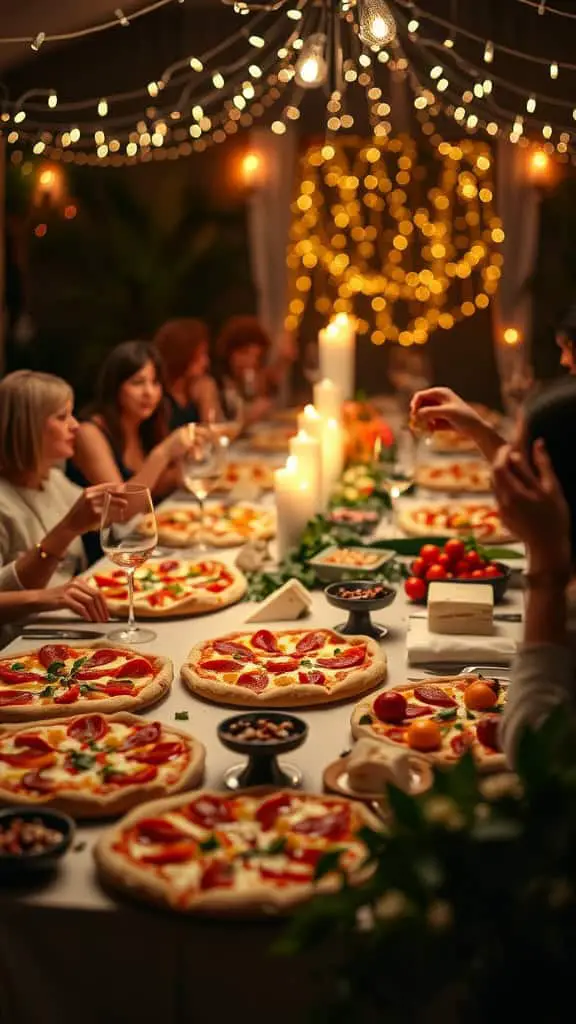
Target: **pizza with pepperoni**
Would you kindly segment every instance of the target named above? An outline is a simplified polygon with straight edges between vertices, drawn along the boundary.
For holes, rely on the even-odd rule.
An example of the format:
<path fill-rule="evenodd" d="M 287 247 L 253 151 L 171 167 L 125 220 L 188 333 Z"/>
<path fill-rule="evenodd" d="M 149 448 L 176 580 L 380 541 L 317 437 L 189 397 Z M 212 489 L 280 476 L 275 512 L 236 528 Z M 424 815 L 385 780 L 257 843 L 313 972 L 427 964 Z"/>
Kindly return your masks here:
<path fill-rule="evenodd" d="M 337 701 L 369 690 L 380 684 L 386 677 L 386 657 L 378 644 L 366 636 L 344 636 L 329 629 L 296 629 L 275 631 L 261 630 L 235 632 L 222 637 L 203 641 L 195 645 L 182 669 L 182 676 L 187 686 L 196 694 L 219 703 L 241 706 L 276 706 L 280 707 L 311 706 Z"/>
<path fill-rule="evenodd" d="M 103 879 L 131 895 L 184 913 L 263 914 L 272 911 L 286 911 L 317 893 L 335 890 L 340 884 L 339 872 L 344 872 L 351 885 L 366 877 L 365 861 L 369 852 L 359 833 L 364 826 L 381 829 L 380 821 L 362 804 L 344 799 L 290 791 L 250 790 L 232 796 L 208 790 L 152 802 L 131 812 L 127 817 L 104 833 L 94 852 Z M 315 870 L 324 854 L 338 851 L 340 855 L 333 870 L 316 883 Z"/>
<path fill-rule="evenodd" d="M 109 715 L 93 712 L 69 718 L 17 726 L 4 726 L 0 731 L 0 803 L 52 808 L 82 819 L 121 814 L 144 801 L 166 796 L 198 785 L 203 775 L 205 748 L 189 734 L 156 721 L 148 721 L 126 712 Z"/>

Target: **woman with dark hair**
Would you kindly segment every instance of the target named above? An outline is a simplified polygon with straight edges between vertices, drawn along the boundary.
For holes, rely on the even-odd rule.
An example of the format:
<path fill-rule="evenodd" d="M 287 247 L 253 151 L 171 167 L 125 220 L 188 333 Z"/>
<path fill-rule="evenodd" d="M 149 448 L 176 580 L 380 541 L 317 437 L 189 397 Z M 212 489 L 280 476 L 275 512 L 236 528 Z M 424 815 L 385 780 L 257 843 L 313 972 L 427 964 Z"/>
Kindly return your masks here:
<path fill-rule="evenodd" d="M 229 319 L 224 325 L 219 336 L 216 348 L 221 367 L 222 389 L 224 405 L 229 392 L 240 394 L 245 403 L 244 421 L 246 425 L 266 418 L 273 406 L 273 400 L 295 357 L 295 353 L 292 339 L 288 338 L 272 364 L 269 360 L 272 343 L 270 338 L 255 316 L 236 316 Z"/>
<path fill-rule="evenodd" d="M 184 428 L 168 433 L 163 393 L 162 366 L 159 357 L 153 345 L 139 341 L 129 341 L 116 346 L 109 354 L 103 364 L 97 388 L 96 399 L 88 417 L 78 428 L 74 457 L 68 464 L 68 477 L 81 485 L 101 483 L 120 483 L 129 479 L 150 488 L 156 496 L 166 493 L 181 482 L 176 460 L 186 453 L 189 443 L 188 429 Z"/>
<path fill-rule="evenodd" d="M 202 321 L 191 318 L 181 318 L 168 321 L 161 326 L 154 337 L 153 343 L 160 355 L 164 366 L 166 394 L 169 407 L 169 425 L 172 430 L 191 422 L 217 422 L 223 419 L 216 382 L 209 374 L 210 363 L 208 329 Z"/>

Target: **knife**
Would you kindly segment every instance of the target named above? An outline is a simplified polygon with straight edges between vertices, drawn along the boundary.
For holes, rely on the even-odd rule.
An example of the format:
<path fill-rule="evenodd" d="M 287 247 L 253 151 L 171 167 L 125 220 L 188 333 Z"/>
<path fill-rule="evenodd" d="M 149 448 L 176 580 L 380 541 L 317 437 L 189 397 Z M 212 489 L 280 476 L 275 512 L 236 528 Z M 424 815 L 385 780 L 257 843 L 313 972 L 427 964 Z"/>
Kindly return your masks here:
<path fill-rule="evenodd" d="M 413 664 L 409 668 L 429 674 L 441 675 L 450 674 L 459 675 L 464 673 L 466 669 L 470 667 L 468 663 L 458 662 L 441 662 L 435 663 L 429 662 Z M 496 673 L 503 670 L 509 674 L 511 667 L 510 662 L 505 663 L 475 666 L 475 670 L 484 674 L 489 673 Z"/>
<path fill-rule="evenodd" d="M 523 619 L 521 613 L 495 613 L 493 617 L 494 621 L 517 623 L 523 622 Z M 423 614 L 414 614 L 409 616 L 410 621 L 413 619 L 424 620 L 428 617 Z"/>
<path fill-rule="evenodd" d="M 50 639 L 55 638 L 83 640 L 84 639 L 92 639 L 107 636 L 104 631 L 91 630 L 42 627 L 24 627 L 18 638 L 29 639 Z"/>

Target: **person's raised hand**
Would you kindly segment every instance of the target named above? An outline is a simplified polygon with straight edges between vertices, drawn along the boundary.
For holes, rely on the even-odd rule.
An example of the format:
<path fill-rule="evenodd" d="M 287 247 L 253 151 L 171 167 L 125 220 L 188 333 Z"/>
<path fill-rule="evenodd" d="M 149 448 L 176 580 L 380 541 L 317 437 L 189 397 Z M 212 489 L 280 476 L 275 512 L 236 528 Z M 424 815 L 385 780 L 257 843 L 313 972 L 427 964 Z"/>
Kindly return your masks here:
<path fill-rule="evenodd" d="M 103 509 L 108 493 L 114 494 L 115 489 L 120 485 L 105 483 L 86 488 L 61 522 L 68 530 L 77 537 L 85 533 L 99 528 Z M 120 493 L 114 496 L 113 501 L 120 509 L 125 502 Z"/>
<path fill-rule="evenodd" d="M 466 436 L 473 437 L 477 429 L 483 422 L 477 412 L 457 394 L 449 388 L 441 387 L 433 387 L 416 393 L 412 398 L 410 406 L 410 417 L 412 426 L 426 431 L 451 428 Z"/>

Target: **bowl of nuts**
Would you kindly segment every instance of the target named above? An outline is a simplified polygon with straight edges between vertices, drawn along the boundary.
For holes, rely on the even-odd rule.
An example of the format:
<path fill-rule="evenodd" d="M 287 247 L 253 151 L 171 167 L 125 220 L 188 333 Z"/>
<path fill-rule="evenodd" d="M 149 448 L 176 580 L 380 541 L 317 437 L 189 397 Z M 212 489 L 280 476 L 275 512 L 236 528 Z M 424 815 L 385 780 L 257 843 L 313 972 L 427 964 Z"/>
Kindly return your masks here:
<path fill-rule="evenodd" d="M 309 561 L 320 580 L 327 582 L 349 579 L 359 576 L 365 578 L 381 570 L 385 563 L 395 557 L 394 551 L 368 547 L 357 546 L 341 547 L 334 545 L 321 551 Z"/>
<path fill-rule="evenodd" d="M 323 590 L 327 600 L 331 605 L 348 611 L 349 617 L 347 622 L 336 627 L 337 632 L 347 635 L 365 635 L 377 640 L 383 639 L 387 634 L 387 629 L 372 622 L 370 612 L 388 607 L 394 600 L 396 596 L 396 590 L 392 587 L 374 580 L 362 579 L 348 582 L 332 583 Z"/>
<path fill-rule="evenodd" d="M 301 772 L 289 764 L 278 764 L 277 757 L 295 749 L 305 741 L 308 731 L 307 723 L 293 715 L 280 712 L 265 712 L 257 711 L 233 715 L 220 723 L 217 730 L 220 741 L 228 749 L 248 756 L 247 763 L 234 766 L 225 773 L 225 785 L 234 790 L 251 786 L 271 785 L 286 786 L 298 786 L 301 781 Z"/>
<path fill-rule="evenodd" d="M 12 874 L 21 874 L 52 869 L 58 860 L 68 849 L 72 841 L 75 829 L 74 822 L 68 816 L 58 812 L 27 807 L 13 807 L 0 811 L 0 875 Z"/>

